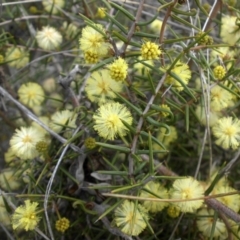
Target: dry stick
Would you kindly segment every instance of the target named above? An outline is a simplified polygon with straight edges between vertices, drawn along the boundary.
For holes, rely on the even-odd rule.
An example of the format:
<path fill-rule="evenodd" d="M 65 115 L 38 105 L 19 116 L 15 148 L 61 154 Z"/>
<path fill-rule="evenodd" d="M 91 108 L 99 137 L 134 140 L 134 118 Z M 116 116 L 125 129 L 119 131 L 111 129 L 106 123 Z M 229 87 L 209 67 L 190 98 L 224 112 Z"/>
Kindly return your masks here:
<path fill-rule="evenodd" d="M 171 13 L 172 10 L 175 5 L 177 4 L 178 0 L 175 0 L 169 7 L 167 11 L 163 20 L 159 35 L 159 43 L 161 46 L 163 42 L 163 38 L 165 30 L 166 25 L 169 17 L 170 17 Z M 166 65 L 164 63 L 164 61 L 163 54 L 161 54 L 160 58 L 162 66 Z"/>
<path fill-rule="evenodd" d="M 129 31 L 127 38 L 127 42 L 122 46 L 121 53 L 122 54 L 124 55 L 125 52 L 127 47 L 130 42 L 135 30 L 137 24 L 139 20 L 143 10 L 144 1 L 146 0 L 141 0 L 141 3 L 140 1 L 139 5 L 135 19 L 135 20 L 132 25 Z"/>
<path fill-rule="evenodd" d="M 144 120 L 144 115 L 148 112 L 156 97 L 158 93 L 166 78 L 167 75 L 166 72 L 160 80 L 155 90 L 155 92 L 150 99 L 145 109 L 142 114 L 142 115 L 139 120 L 136 130 L 136 134 L 135 134 L 132 142 L 131 153 L 129 156 L 129 175 L 132 176 L 133 174 L 133 160 L 132 155 L 135 153 L 138 139 L 140 133 Z"/>

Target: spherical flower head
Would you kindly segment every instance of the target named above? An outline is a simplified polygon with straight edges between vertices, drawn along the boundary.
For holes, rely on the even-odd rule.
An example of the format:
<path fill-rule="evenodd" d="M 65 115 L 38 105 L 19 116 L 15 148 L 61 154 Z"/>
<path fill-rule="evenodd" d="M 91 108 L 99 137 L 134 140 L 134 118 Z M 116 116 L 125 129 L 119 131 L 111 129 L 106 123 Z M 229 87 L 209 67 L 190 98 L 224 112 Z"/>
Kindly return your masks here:
<path fill-rule="evenodd" d="M 211 88 L 210 93 L 211 101 L 210 106 L 213 111 L 220 111 L 232 105 L 233 101 L 233 94 L 228 91 L 222 87 L 217 85 L 215 85 L 215 86 Z"/>
<path fill-rule="evenodd" d="M 44 141 L 40 141 L 36 143 L 36 150 L 40 153 L 42 154 L 47 152 L 48 148 L 48 143 Z"/>
<path fill-rule="evenodd" d="M 159 34 L 162 27 L 162 21 L 161 21 L 157 19 L 155 20 L 150 24 L 150 28 L 154 33 Z"/>
<path fill-rule="evenodd" d="M 136 72 L 137 74 L 142 76 L 143 74 L 143 76 L 148 74 L 151 70 L 151 69 L 144 64 L 141 62 L 143 62 L 151 66 L 154 66 L 153 60 L 144 60 L 141 56 L 136 60 L 138 60 L 134 65 L 134 69 L 136 69 Z"/>
<path fill-rule="evenodd" d="M 140 194 L 140 197 L 147 198 L 166 199 L 170 198 L 168 192 L 160 183 L 151 181 L 146 184 Z M 144 201 L 143 204 L 144 207 L 149 211 L 153 213 L 156 213 L 162 211 L 163 209 L 164 208 L 168 206 L 168 202 L 162 202 L 148 201 Z"/>
<path fill-rule="evenodd" d="M 187 177 L 189 178 L 182 179 L 178 179 L 174 181 L 172 188 L 170 191 L 170 198 L 172 199 L 176 199 L 189 200 L 195 198 L 199 198 L 204 197 L 204 190 L 202 186 L 198 181 L 191 177 Z M 185 213 L 187 212 L 192 213 L 196 210 L 202 206 L 203 200 L 193 200 L 195 201 L 190 201 L 174 202 L 173 204 L 178 207 L 179 207 L 180 211 Z"/>
<path fill-rule="evenodd" d="M 180 82 L 175 78 L 169 75 L 167 77 L 165 81 L 165 83 L 166 83 L 173 86 L 173 88 L 180 92 L 180 91 L 184 90 L 184 85 L 183 87 L 182 83 L 186 85 L 187 85 L 191 77 L 191 72 L 188 65 L 184 63 L 179 62 L 171 69 L 171 73 L 173 73 L 181 79 L 181 82 Z"/>
<path fill-rule="evenodd" d="M 212 128 L 213 135 L 217 138 L 216 143 L 218 145 L 225 149 L 231 149 L 229 148 L 236 149 L 239 147 L 240 143 L 240 122 L 238 119 L 234 119 L 231 117 L 222 117 L 224 118 L 220 118 L 217 122 Z"/>
<path fill-rule="evenodd" d="M 51 13 L 55 14 L 59 12 L 58 8 L 63 8 L 65 4 L 65 0 L 43 0 L 42 2 L 44 9 L 48 12 L 53 12 Z"/>
<path fill-rule="evenodd" d="M 226 73 L 226 71 L 224 67 L 220 65 L 217 66 L 213 69 L 214 77 L 219 80 L 221 80 L 225 77 Z"/>
<path fill-rule="evenodd" d="M 32 202 L 31 204 L 30 200 L 26 200 L 25 203 L 25 205 L 22 205 L 17 208 L 16 209 L 12 217 L 12 226 L 14 230 L 17 229 L 24 229 L 25 231 L 34 230 L 40 220 L 40 218 L 37 214 L 37 210 L 38 203 L 36 202 Z"/>
<path fill-rule="evenodd" d="M 45 98 L 45 95 L 43 89 L 39 84 L 31 82 L 27 83 L 22 85 L 21 86 L 18 91 L 19 101 L 21 102 L 27 106 L 33 108 L 33 107 L 41 105 Z"/>
<path fill-rule="evenodd" d="M 160 107 L 164 110 L 160 112 L 160 115 L 164 118 L 168 117 L 170 114 L 169 112 L 171 112 L 171 110 L 169 106 L 165 104 L 161 104 Z M 164 111 L 165 110 L 167 111 Z"/>
<path fill-rule="evenodd" d="M 239 194 L 235 194 L 233 195 L 228 195 L 221 197 L 220 197 L 216 199 L 221 202 L 225 205 L 233 210 L 233 211 L 238 212 L 240 207 L 239 202 L 240 202 L 240 198 Z M 238 191 L 233 188 L 229 186 L 220 186 L 215 189 L 214 194 L 228 193 Z"/>
<path fill-rule="evenodd" d="M 206 111 L 204 107 L 205 106 L 198 105 L 195 111 L 196 115 L 198 118 L 201 124 L 205 126 L 207 125 Z M 214 111 L 211 107 L 209 113 L 208 111 L 209 118 L 209 122 L 208 122 L 210 127 L 214 126 L 218 120 L 222 115 L 222 113 L 218 111 Z"/>
<path fill-rule="evenodd" d="M 90 137 L 88 137 L 84 142 L 85 147 L 88 149 L 92 149 L 96 147 L 96 140 L 94 138 Z"/>
<path fill-rule="evenodd" d="M 108 9 L 104 8 L 101 7 L 97 9 L 96 17 L 103 18 L 107 17 L 106 16 L 106 10 Z"/>
<path fill-rule="evenodd" d="M 199 37 L 200 39 L 198 42 L 199 45 L 212 45 L 213 43 L 213 38 L 207 35 L 206 34 L 203 38 L 202 36 L 206 33 L 202 32 L 200 32 L 196 34 L 196 38 L 198 39 Z"/>
<path fill-rule="evenodd" d="M 126 78 L 128 69 L 128 65 L 125 60 L 120 57 L 113 62 L 113 63 L 108 66 L 109 68 L 111 78 L 117 81 L 124 81 Z"/>
<path fill-rule="evenodd" d="M 180 211 L 178 207 L 171 204 L 171 206 L 170 204 L 167 210 L 167 214 L 172 218 L 176 218 L 180 215 Z"/>
<path fill-rule="evenodd" d="M 63 217 L 64 218 L 59 218 L 61 219 L 57 220 L 55 226 L 56 230 L 62 233 L 64 233 L 70 226 L 70 222 L 67 218 Z"/>
<path fill-rule="evenodd" d="M 18 69 L 23 67 L 27 65 L 29 62 L 29 52 L 24 49 L 25 48 L 17 47 L 11 47 L 9 48 L 8 48 L 5 54 L 6 58 L 5 57 L 5 62 L 7 62 L 9 66 L 14 67 Z"/>
<path fill-rule="evenodd" d="M 1 188 L 9 191 L 18 190 L 21 185 L 21 181 L 19 181 L 19 172 L 16 172 L 16 170 L 11 168 L 5 168 L 0 174 L 0 184 Z"/>
<path fill-rule="evenodd" d="M 94 64 L 100 61 L 100 56 L 96 53 L 90 50 L 85 52 L 84 53 L 84 59 L 87 64 Z"/>
<path fill-rule="evenodd" d="M 211 236 L 215 238 L 226 236 L 226 226 L 218 217 L 215 222 L 214 214 L 214 210 L 205 208 L 203 209 L 201 209 L 198 213 L 197 227 L 199 231 L 201 231 L 204 236 L 208 238 L 208 237 L 212 237 Z M 214 226 L 214 230 L 212 234 L 212 229 Z M 225 238 L 220 238 L 223 239 L 227 239 Z"/>
<path fill-rule="evenodd" d="M 116 96 L 115 92 L 118 93 L 122 92 L 123 87 L 123 83 L 119 82 L 116 81 L 112 79 L 108 70 L 104 69 L 101 70 L 93 72 L 89 78 L 87 80 L 85 89 L 87 96 L 90 100 L 90 101 L 95 102 L 101 105 L 105 103 L 110 100 L 114 99 Z"/>
<path fill-rule="evenodd" d="M 151 60 L 158 59 L 161 53 L 161 50 L 158 45 L 152 42 L 148 41 L 144 43 L 141 48 L 141 55 L 143 59 L 147 60 Z"/>
<path fill-rule="evenodd" d="M 98 132 L 99 136 L 100 136 L 108 140 L 114 140 L 118 134 L 120 136 L 125 136 L 128 130 L 125 126 L 122 121 L 123 120 L 130 125 L 132 124 L 133 119 L 130 112 L 124 105 L 117 103 L 112 102 L 114 103 L 108 103 L 104 105 L 100 106 L 96 113 L 93 116 L 94 122 L 95 120 L 95 125 L 92 127 Z"/>
<path fill-rule="evenodd" d="M 95 27 L 100 30 L 98 31 L 91 27 L 90 26 L 86 26 L 82 31 L 82 35 L 79 40 L 80 46 L 80 48 L 83 52 L 90 51 L 98 55 L 99 56 L 103 57 L 107 55 L 110 48 L 110 44 L 107 42 L 106 41 L 104 36 L 101 32 L 105 33 L 105 30 L 102 25 L 98 24 L 95 24 Z"/>
<path fill-rule="evenodd" d="M 44 140 L 44 134 L 36 128 L 32 127 L 21 127 L 20 129 L 16 129 L 15 133 L 14 134 L 10 140 L 10 146 L 14 154 L 18 157 L 24 160 L 31 159 L 35 158 L 36 157 L 40 155 L 36 149 L 36 143 L 39 141 Z"/>
<path fill-rule="evenodd" d="M 133 202 L 126 200 L 122 203 L 122 205 L 118 207 L 115 211 L 115 219 L 116 225 L 120 228 L 123 233 L 133 236 L 138 236 L 146 227 L 146 221 L 149 218 L 145 209 L 138 204 L 136 204 Z"/>
<path fill-rule="evenodd" d="M 45 50 L 50 51 L 50 50 L 54 50 L 60 46 L 62 42 L 62 36 L 55 28 L 48 26 L 46 26 L 42 28 L 42 30 L 37 31 L 36 38 L 37 42 L 39 46 L 40 47 Z"/>
<path fill-rule="evenodd" d="M 223 16 L 221 22 L 222 22 L 221 31 L 220 35 L 223 41 L 224 42 L 228 44 L 230 45 L 228 46 L 233 46 L 237 43 L 239 42 L 240 38 L 240 29 L 238 25 L 236 24 L 238 19 L 234 16 Z"/>
<path fill-rule="evenodd" d="M 51 118 L 51 121 L 49 125 L 51 129 L 57 133 L 61 132 L 64 128 L 69 129 L 69 128 L 72 129 L 76 128 L 76 121 L 77 115 L 73 112 L 69 110 L 62 110 L 64 111 L 59 111 L 54 113 Z"/>

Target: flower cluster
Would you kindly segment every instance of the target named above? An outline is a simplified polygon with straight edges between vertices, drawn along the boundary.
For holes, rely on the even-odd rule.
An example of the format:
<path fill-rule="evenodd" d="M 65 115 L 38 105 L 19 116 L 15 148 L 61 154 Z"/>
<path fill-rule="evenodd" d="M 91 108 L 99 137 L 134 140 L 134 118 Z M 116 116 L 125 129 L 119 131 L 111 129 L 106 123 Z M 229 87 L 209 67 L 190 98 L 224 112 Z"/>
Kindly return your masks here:
<path fill-rule="evenodd" d="M 223 16 L 221 22 L 222 22 L 221 31 L 220 35 L 223 41 L 231 46 L 233 46 L 239 42 L 240 38 L 240 30 L 239 25 L 235 24 L 237 23 L 237 17 L 233 16 Z"/>
<path fill-rule="evenodd" d="M 19 99 L 22 103 L 32 108 L 33 107 L 38 106 L 42 104 L 45 98 L 45 96 L 44 92 L 42 88 L 39 84 L 31 82 L 28 82 L 28 83 L 21 85 L 21 86 L 18 91 Z"/>
<path fill-rule="evenodd" d="M 9 66 L 14 67 L 18 69 L 23 67 L 27 65 L 29 62 L 29 52 L 25 49 L 18 47 L 12 47 L 8 48 L 5 54 L 6 58 L 5 57 L 5 62 L 7 62 Z"/>
<path fill-rule="evenodd" d="M 105 40 L 105 30 L 102 25 L 98 24 L 94 24 L 94 28 L 90 26 L 86 26 L 82 31 L 82 34 L 79 40 L 80 46 L 80 50 L 82 50 L 84 54 L 84 56 L 88 58 L 87 59 L 88 63 L 91 63 L 90 60 L 93 59 L 92 63 L 96 63 L 99 59 L 106 56 L 107 55 L 110 48 L 110 44 Z"/>
<path fill-rule="evenodd" d="M 91 74 L 91 75 L 87 80 L 85 90 L 89 99 L 93 102 L 97 102 L 100 106 L 101 105 L 109 101 L 114 99 L 116 96 L 115 92 L 116 93 L 120 93 L 122 91 L 123 87 L 123 83 L 119 81 L 116 81 L 111 78 L 109 70 L 104 69 L 102 70 L 96 71 Z"/>
<path fill-rule="evenodd" d="M 32 127 L 21 127 L 20 129 L 16 129 L 15 133 L 10 140 L 10 147 L 15 156 L 19 157 L 19 158 L 24 160 L 28 159 L 32 159 L 38 156 L 39 156 L 39 152 L 36 149 L 36 143 L 44 140 L 44 134 L 36 128 Z"/>
<path fill-rule="evenodd" d="M 146 184 L 141 192 L 140 197 L 149 198 L 168 199 L 169 197 L 168 191 L 159 183 L 157 182 L 152 182 L 152 181 Z M 162 209 L 168 206 L 168 202 L 159 202 L 149 201 L 145 201 L 144 200 L 143 205 L 149 212 L 151 212 L 155 213 L 164 210 Z"/>
<path fill-rule="evenodd" d="M 158 59 L 161 53 L 161 50 L 157 44 L 156 44 L 152 42 L 148 41 L 142 45 L 141 50 L 141 55 L 143 59 L 147 60 L 151 60 Z"/>
<path fill-rule="evenodd" d="M 168 84 L 173 86 L 173 88 L 180 92 L 180 91 L 184 90 L 184 85 L 187 85 L 191 77 L 191 72 L 188 65 L 184 63 L 180 62 L 178 62 L 170 71 L 170 73 L 174 74 L 174 76 L 168 75 L 165 82 Z"/>
<path fill-rule="evenodd" d="M 121 58 L 116 59 L 112 64 L 109 65 L 110 76 L 113 77 L 111 78 L 117 81 L 124 81 L 127 75 L 128 66 L 125 60 Z"/>
<path fill-rule="evenodd" d="M 184 201 L 176 202 L 172 203 L 179 208 L 181 212 L 187 212 L 191 213 L 194 212 L 201 207 L 203 203 L 203 199 L 191 201 L 188 201 L 194 198 L 203 198 L 204 194 L 204 190 L 202 186 L 198 181 L 190 177 L 183 179 L 178 179 L 174 181 L 172 188 L 170 191 L 170 195 L 171 199 L 179 199 Z"/>
<path fill-rule="evenodd" d="M 67 218 L 63 217 L 56 221 L 55 227 L 57 230 L 58 231 L 63 233 L 69 228 L 70 224 L 70 222 Z"/>
<path fill-rule="evenodd" d="M 127 124 L 131 125 L 133 120 L 133 119 L 130 112 L 124 105 L 117 103 L 107 103 L 107 104 L 100 106 L 96 113 L 93 116 L 94 122 L 95 120 L 95 125 L 92 127 L 96 130 L 100 136 L 104 138 L 110 140 L 114 140 L 118 134 L 120 136 L 124 136 L 126 135 L 128 130 L 124 124 L 123 123 L 123 119 Z"/>
<path fill-rule="evenodd" d="M 136 236 L 138 236 L 146 227 L 146 221 L 147 221 L 149 217 L 145 208 L 138 204 L 136 204 L 127 200 L 125 200 L 120 207 L 118 207 L 115 211 L 115 220 L 116 224 L 121 230 L 123 232 L 129 235 Z"/>
<path fill-rule="evenodd" d="M 46 26 L 41 29 L 43 30 L 39 30 L 36 35 L 36 39 L 39 46 L 40 47 L 43 49 L 48 51 L 57 49 L 61 44 L 62 42 L 62 36 L 55 28 L 48 26 Z"/>
<path fill-rule="evenodd" d="M 22 205 L 17 208 L 16 209 L 12 217 L 12 226 L 14 230 L 17 229 L 23 229 L 26 231 L 32 230 L 36 227 L 40 220 L 40 218 L 37 213 L 37 209 L 38 203 L 36 202 L 31 202 L 30 200 L 26 200 L 25 203 L 25 205 Z"/>
<path fill-rule="evenodd" d="M 222 117 L 224 118 L 220 118 L 212 128 L 213 133 L 216 138 L 217 138 L 216 143 L 218 145 L 219 145 L 225 149 L 230 149 L 228 148 L 236 149 L 239 147 L 240 143 L 240 120 L 236 119 L 234 119 L 231 117 Z"/>

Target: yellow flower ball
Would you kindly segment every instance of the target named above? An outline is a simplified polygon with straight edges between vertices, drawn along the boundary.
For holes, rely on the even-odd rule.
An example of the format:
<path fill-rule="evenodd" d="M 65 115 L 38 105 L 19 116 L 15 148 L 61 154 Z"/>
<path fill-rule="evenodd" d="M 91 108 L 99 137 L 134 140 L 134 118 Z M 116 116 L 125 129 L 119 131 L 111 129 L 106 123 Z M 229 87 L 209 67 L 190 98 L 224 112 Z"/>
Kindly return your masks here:
<path fill-rule="evenodd" d="M 45 95 L 43 89 L 39 84 L 31 82 L 28 83 L 24 84 L 18 89 L 18 91 L 19 101 L 26 105 L 27 106 L 32 108 L 36 106 L 38 106 L 42 104 L 45 98 Z"/>
<path fill-rule="evenodd" d="M 141 48 L 141 55 L 143 59 L 147 60 L 151 60 L 158 59 L 160 57 L 161 51 L 161 50 L 158 45 L 152 42 L 148 41 L 149 42 L 144 43 Z"/>
<path fill-rule="evenodd" d="M 95 124 L 93 127 L 98 133 L 100 136 L 104 138 L 110 140 L 114 140 L 118 134 L 120 136 L 124 136 L 126 135 L 128 130 L 125 126 L 122 121 L 123 120 L 129 124 L 130 125 L 131 125 L 133 120 L 132 116 L 130 112 L 124 105 L 117 103 L 112 102 L 114 103 L 108 103 L 104 105 L 101 105 L 97 111 L 93 116 L 94 122 L 95 120 Z"/>

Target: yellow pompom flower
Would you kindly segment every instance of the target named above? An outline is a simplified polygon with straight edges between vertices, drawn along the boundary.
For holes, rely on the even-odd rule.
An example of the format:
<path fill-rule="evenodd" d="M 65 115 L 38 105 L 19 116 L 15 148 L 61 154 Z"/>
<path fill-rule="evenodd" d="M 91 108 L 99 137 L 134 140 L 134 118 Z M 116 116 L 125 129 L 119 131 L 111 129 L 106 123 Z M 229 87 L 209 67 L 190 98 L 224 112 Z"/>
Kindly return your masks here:
<path fill-rule="evenodd" d="M 169 195 L 167 189 L 164 188 L 160 183 L 151 181 L 146 184 L 140 194 L 140 197 L 147 198 L 168 199 L 169 197 Z M 144 207 L 149 211 L 153 213 L 156 213 L 162 211 L 163 209 L 164 208 L 168 206 L 168 202 L 162 202 L 148 201 L 144 201 L 143 204 Z"/>
<path fill-rule="evenodd" d="M 100 59 L 99 55 L 94 52 L 92 52 L 91 50 L 89 51 L 84 52 L 84 59 L 87 64 L 94 64 L 100 61 Z"/>
<path fill-rule="evenodd" d="M 163 109 L 160 113 L 160 115 L 164 118 L 168 117 L 170 114 L 169 112 L 171 112 L 171 110 L 169 106 L 165 104 L 161 104 L 160 107 Z M 167 111 L 164 111 L 165 110 Z"/>
<path fill-rule="evenodd" d="M 18 69 L 23 67 L 27 65 L 29 62 L 29 52 L 24 49 L 25 48 L 17 47 L 11 47 L 9 48 L 8 48 L 5 54 L 6 58 L 5 57 L 5 62 L 7 62 L 9 66 L 14 67 Z"/>
<path fill-rule="evenodd" d="M 100 30 L 98 31 L 93 28 L 89 26 L 86 26 L 82 31 L 82 35 L 79 40 L 80 45 L 80 49 L 84 52 L 90 51 L 100 57 L 102 57 L 106 56 L 110 48 L 110 44 L 107 42 L 106 41 L 103 35 L 104 34 L 99 33 L 101 32 L 105 33 L 105 30 L 102 25 L 98 24 L 95 24 L 95 27 Z"/>
<path fill-rule="evenodd" d="M 32 230 L 35 228 L 40 220 L 40 218 L 37 214 L 37 210 L 38 203 L 36 202 L 32 202 L 31 204 L 30 200 L 26 200 L 24 205 L 19 206 L 14 212 L 13 216 L 12 217 L 12 226 L 14 230 L 17 229 L 23 229 L 27 231 Z"/>
<path fill-rule="evenodd" d="M 184 201 L 180 202 L 175 202 L 172 204 L 178 207 L 179 207 L 180 211 L 185 213 L 187 212 L 191 213 L 200 208 L 203 202 L 203 200 L 185 201 L 183 200 L 187 200 L 195 198 L 199 198 L 204 197 L 204 190 L 202 186 L 198 181 L 191 177 L 188 177 L 184 179 L 179 179 L 175 180 L 170 191 L 170 198 L 173 199 L 181 199 Z"/>
<path fill-rule="evenodd" d="M 133 204 L 135 203 L 130 201 L 126 200 L 122 203 L 122 205 L 118 207 L 115 211 L 115 219 L 116 225 L 120 228 L 123 233 L 133 236 L 138 236 L 146 227 L 147 226 L 146 221 L 149 218 L 146 209 L 144 208 L 139 204 Z"/>
<path fill-rule="evenodd" d="M 86 140 L 84 142 L 84 146 L 88 149 L 92 149 L 96 147 L 96 140 L 93 138 L 91 137 L 90 137 L 86 138 Z"/>
<path fill-rule="evenodd" d="M 50 51 L 50 50 L 54 50 L 60 46 L 62 42 L 62 36 L 55 28 L 48 26 L 44 26 L 42 29 L 42 30 L 37 31 L 36 38 L 37 42 L 39 46 L 40 47 L 45 50 Z"/>
<path fill-rule="evenodd" d="M 215 86 L 211 88 L 210 93 L 211 100 L 210 104 L 211 110 L 217 112 L 222 110 L 232 105 L 233 105 L 233 94 L 222 87 L 217 85 L 215 85 Z"/>
<path fill-rule="evenodd" d="M 227 233 L 225 224 L 218 218 L 215 221 L 214 214 L 214 210 L 205 208 L 199 211 L 197 215 L 198 216 L 197 225 L 198 230 L 207 238 L 211 236 L 215 238 L 222 237 L 224 237 L 220 239 L 226 239 L 227 235 L 226 236 Z M 214 226 L 214 231 L 212 229 Z"/>
<path fill-rule="evenodd" d="M 106 10 L 108 9 L 104 8 L 101 7 L 97 9 L 96 17 L 103 18 L 107 17 L 106 16 Z"/>
<path fill-rule="evenodd" d="M 162 26 L 162 21 L 157 19 L 155 20 L 150 24 L 150 28 L 154 33 L 159 34 Z"/>
<path fill-rule="evenodd" d="M 18 157 L 24 160 L 31 159 L 35 158 L 36 157 L 40 155 L 36 149 L 36 143 L 40 141 L 44 140 L 44 134 L 36 128 L 32 127 L 21 127 L 20 129 L 16 129 L 15 133 L 14 134 L 10 140 L 10 146 L 12 150 L 13 153 Z"/>
<path fill-rule="evenodd" d="M 171 206 L 170 204 L 167 210 L 167 214 L 172 218 L 175 218 L 179 216 L 180 215 L 180 211 L 179 208 L 171 204 Z"/>
<path fill-rule="evenodd" d="M 188 65 L 184 63 L 178 62 L 171 70 L 170 72 L 177 76 L 181 81 L 181 82 L 179 81 L 175 78 L 169 75 L 167 77 L 165 81 L 165 83 L 166 83 L 173 86 L 173 88 L 180 92 L 180 91 L 184 90 L 184 85 L 183 87 L 182 83 L 186 85 L 187 85 L 191 77 L 191 72 Z"/>
<path fill-rule="evenodd" d="M 42 2 L 44 9 L 48 12 L 53 12 L 51 13 L 55 14 L 59 12 L 58 8 L 63 8 L 65 4 L 65 0 L 43 0 Z"/>
<path fill-rule="evenodd" d="M 55 226 L 56 230 L 62 233 L 63 233 L 70 227 L 70 223 L 69 219 L 68 219 L 64 217 L 56 221 Z"/>
<path fill-rule="evenodd" d="M 19 101 L 28 106 L 32 108 L 33 107 L 41 105 L 45 98 L 45 95 L 43 89 L 39 84 L 31 82 L 28 83 L 24 84 L 18 89 L 18 91 Z"/>
<path fill-rule="evenodd" d="M 213 71 L 214 75 L 215 78 L 219 80 L 221 80 L 225 77 L 226 73 L 226 71 L 224 67 L 220 65 L 219 65 L 215 67 Z"/>
<path fill-rule="evenodd" d="M 141 55 L 143 59 L 147 60 L 151 60 L 158 59 L 161 53 L 161 50 L 158 45 L 152 42 L 148 41 L 144 43 L 141 48 Z"/>
<path fill-rule="evenodd" d="M 228 195 L 221 197 L 217 198 L 217 200 L 221 202 L 225 205 L 233 210 L 233 211 L 238 212 L 240 207 L 240 196 L 239 194 L 235 194 L 233 195 Z M 218 194 L 227 193 L 225 194 L 232 192 L 236 192 L 237 190 L 229 186 L 220 186 L 215 189 L 214 194 Z"/>
<path fill-rule="evenodd" d="M 119 82 L 116 81 L 112 79 L 108 70 L 104 69 L 101 70 L 93 72 L 89 78 L 87 80 L 85 89 L 87 96 L 88 97 L 90 101 L 95 102 L 101 105 L 105 103 L 110 100 L 114 99 L 116 96 L 115 92 L 118 93 L 122 92 L 123 87 L 123 83 Z"/>
<path fill-rule="evenodd" d="M 128 69 L 128 65 L 125 60 L 120 57 L 119 58 L 115 60 L 112 64 L 108 65 L 109 70 L 111 78 L 117 81 L 124 81 L 126 78 Z"/>
<path fill-rule="evenodd" d="M 220 35 L 223 41 L 224 42 L 230 45 L 230 46 L 234 46 L 235 44 L 239 42 L 240 38 L 240 28 L 238 24 L 236 24 L 238 20 L 238 18 L 234 16 L 223 16 L 221 22 L 222 22 L 221 31 Z"/>
<path fill-rule="evenodd" d="M 239 147 L 240 143 L 240 123 L 239 119 L 232 119 L 232 117 L 222 117 L 224 118 L 220 118 L 217 122 L 212 128 L 213 135 L 217 138 L 216 143 L 218 145 L 225 149 L 231 149 L 229 148 L 236 149 Z"/>
<path fill-rule="evenodd" d="M 96 113 L 93 116 L 94 122 L 95 120 L 95 125 L 92 127 L 98 132 L 99 136 L 109 140 L 114 140 L 118 134 L 120 136 L 125 136 L 128 130 L 125 126 L 122 121 L 123 120 L 129 124 L 130 125 L 131 125 L 133 120 L 130 112 L 124 105 L 117 103 L 112 102 L 114 103 L 108 103 L 104 105 L 100 106 Z"/>
<path fill-rule="evenodd" d="M 75 129 L 76 127 L 76 123 L 77 114 L 69 110 L 65 110 L 61 111 L 58 111 L 54 113 L 51 117 L 51 120 L 49 126 L 51 129 L 57 133 L 61 132 L 64 128 L 67 130 Z"/>

